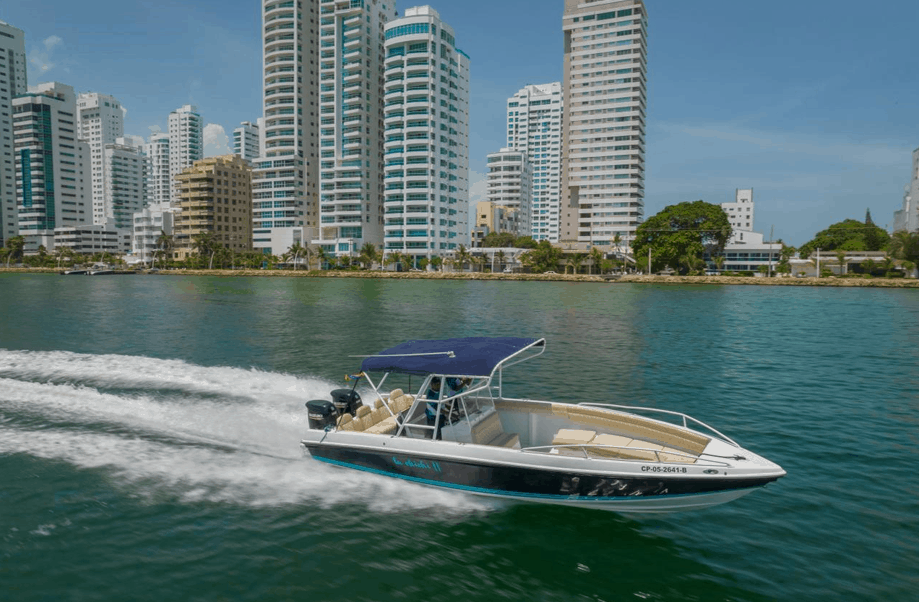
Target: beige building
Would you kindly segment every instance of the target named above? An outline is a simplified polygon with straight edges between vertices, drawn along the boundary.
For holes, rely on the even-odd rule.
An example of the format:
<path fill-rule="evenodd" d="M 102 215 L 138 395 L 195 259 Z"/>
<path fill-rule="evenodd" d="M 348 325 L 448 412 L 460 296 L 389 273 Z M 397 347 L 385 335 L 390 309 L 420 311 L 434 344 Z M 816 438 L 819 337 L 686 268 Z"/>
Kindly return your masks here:
<path fill-rule="evenodd" d="M 178 212 L 174 219 L 174 238 L 175 258 L 182 260 L 194 252 L 194 236 L 209 231 L 218 243 L 236 252 L 252 250 L 252 182 L 251 169 L 247 161 L 234 154 L 201 159 L 175 176 Z"/>
<path fill-rule="evenodd" d="M 563 128 L 564 133 L 561 193 L 561 227 L 560 240 L 610 246 L 618 233 L 623 242 L 630 240 L 643 220 L 647 61 L 647 14 L 642 0 L 565 0 L 563 23 L 564 36 L 563 91 Z"/>

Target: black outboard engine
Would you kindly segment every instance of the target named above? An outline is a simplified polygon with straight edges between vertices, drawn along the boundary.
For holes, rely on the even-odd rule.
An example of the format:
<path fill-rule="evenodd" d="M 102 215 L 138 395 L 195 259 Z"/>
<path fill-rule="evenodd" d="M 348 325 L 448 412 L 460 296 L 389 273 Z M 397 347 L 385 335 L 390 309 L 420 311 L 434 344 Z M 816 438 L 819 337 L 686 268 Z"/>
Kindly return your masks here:
<path fill-rule="evenodd" d="M 312 400 L 305 403 L 308 410 L 309 428 L 322 430 L 329 426 L 335 425 L 336 420 L 339 415 L 334 404 L 327 400 Z"/>
<path fill-rule="evenodd" d="M 358 408 L 363 405 L 359 394 L 355 391 L 351 389 L 339 389 L 331 391 L 332 401 L 339 415 L 343 415 L 348 412 L 352 417 L 356 416 Z"/>

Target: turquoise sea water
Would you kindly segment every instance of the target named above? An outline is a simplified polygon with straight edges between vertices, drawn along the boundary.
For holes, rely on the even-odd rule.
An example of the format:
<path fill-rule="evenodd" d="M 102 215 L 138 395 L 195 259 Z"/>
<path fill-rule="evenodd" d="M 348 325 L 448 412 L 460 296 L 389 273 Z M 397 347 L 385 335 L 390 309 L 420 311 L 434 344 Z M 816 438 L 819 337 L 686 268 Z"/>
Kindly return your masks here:
<path fill-rule="evenodd" d="M 919 591 L 919 294 L 908 290 L 305 279 L 0 275 L 0 585 L 3 600 L 860 600 L 915 600 Z M 500 502 L 326 466 L 301 455 L 297 442 L 306 426 L 305 400 L 322 397 L 360 364 L 353 358 L 405 340 L 472 335 L 545 336 L 547 353 L 510 374 L 513 392 L 542 399 L 617 402 L 685 411 L 785 467 L 789 476 L 738 501 L 704 511 L 649 517 Z"/>

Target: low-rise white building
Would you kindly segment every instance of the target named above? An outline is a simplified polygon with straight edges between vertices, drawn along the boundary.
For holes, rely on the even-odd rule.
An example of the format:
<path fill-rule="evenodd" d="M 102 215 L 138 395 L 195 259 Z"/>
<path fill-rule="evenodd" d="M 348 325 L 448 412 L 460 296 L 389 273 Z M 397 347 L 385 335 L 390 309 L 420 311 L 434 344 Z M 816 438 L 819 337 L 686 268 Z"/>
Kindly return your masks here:
<path fill-rule="evenodd" d="M 164 234 L 168 236 L 173 236 L 174 215 L 178 210 L 171 207 L 169 203 L 155 203 L 147 206 L 133 215 L 133 246 L 131 256 L 127 259 L 128 263 L 151 263 L 158 248 L 159 237 Z"/>
<path fill-rule="evenodd" d="M 54 229 L 55 247 L 66 247 L 77 253 L 87 255 L 103 252 L 113 254 L 123 253 L 124 239 L 120 234 L 101 225 L 89 225 L 61 227 Z"/>
<path fill-rule="evenodd" d="M 738 189 L 735 193 L 735 203 L 722 203 L 721 206 L 727 215 L 733 230 L 732 235 L 724 250 L 724 264 L 721 270 L 730 271 L 758 271 L 762 265 L 774 270 L 780 259 L 782 244 L 773 242 L 765 242 L 763 234 L 753 231 L 755 210 L 752 189 Z M 715 264 L 708 258 L 712 268 Z"/>

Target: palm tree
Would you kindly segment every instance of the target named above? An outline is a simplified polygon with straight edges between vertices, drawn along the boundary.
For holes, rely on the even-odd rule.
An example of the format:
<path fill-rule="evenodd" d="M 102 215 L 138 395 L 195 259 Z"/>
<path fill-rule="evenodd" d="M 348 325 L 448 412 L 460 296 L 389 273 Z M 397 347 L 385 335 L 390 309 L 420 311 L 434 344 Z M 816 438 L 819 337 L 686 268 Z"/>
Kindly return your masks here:
<path fill-rule="evenodd" d="M 469 252 L 464 245 L 461 244 L 457 249 L 455 255 L 461 271 L 465 271 L 465 264 L 470 261 L 471 256 Z"/>
<path fill-rule="evenodd" d="M 17 258 L 21 260 L 23 256 L 25 241 L 24 236 L 16 236 L 8 239 L 6 245 L 9 250 L 7 257 L 7 269 L 12 259 Z"/>
<path fill-rule="evenodd" d="M 499 250 L 494 254 L 494 258 L 498 261 L 499 271 L 503 271 L 506 258 L 506 254 L 503 250 Z"/>
<path fill-rule="evenodd" d="M 848 273 L 848 268 L 845 260 L 847 255 L 846 251 L 842 250 L 837 250 L 836 255 L 839 266 L 839 275 L 841 276 Z"/>
<path fill-rule="evenodd" d="M 294 269 L 296 271 L 301 255 L 308 255 L 308 249 L 302 246 L 300 242 L 298 241 L 293 243 L 283 257 L 285 257 L 285 262 L 289 259 L 293 259 Z M 307 264 L 309 263 L 307 259 Z M 308 269 L 309 265 L 307 265 Z"/>
<path fill-rule="evenodd" d="M 316 253 L 319 265 L 320 270 L 324 269 L 323 266 L 328 262 L 329 258 L 329 253 L 321 246 L 317 249 Z"/>
<path fill-rule="evenodd" d="M 877 264 L 873 259 L 868 259 L 861 263 L 864 273 L 871 275 L 877 268 Z"/>
<path fill-rule="evenodd" d="M 592 275 L 592 271 L 594 267 L 600 268 L 598 272 L 602 270 L 601 263 L 603 258 L 603 254 L 597 247 L 593 247 L 590 249 L 589 256 L 591 262 L 589 274 Z M 617 233 L 616 237 L 620 236 Z"/>
<path fill-rule="evenodd" d="M 193 238 L 193 249 L 195 249 L 198 254 L 202 258 L 208 254 L 210 254 L 210 264 L 212 270 L 213 259 L 217 249 L 217 244 L 212 232 L 206 231 L 195 235 Z"/>
<path fill-rule="evenodd" d="M 723 268 L 725 261 L 725 255 L 718 255 L 713 258 L 716 267 L 719 273 L 723 270 Z"/>
<path fill-rule="evenodd" d="M 366 269 L 372 269 L 372 264 L 378 260 L 378 252 L 376 247 L 373 243 L 367 242 L 361 248 L 359 254 L 359 259 Z"/>
<path fill-rule="evenodd" d="M 167 235 L 163 229 L 157 239 L 155 244 L 157 249 L 154 253 L 154 267 L 157 254 L 161 251 L 164 256 L 164 262 L 165 260 L 165 256 L 171 255 L 171 252 L 174 247 L 174 239 L 172 235 Z"/>
<path fill-rule="evenodd" d="M 440 271 L 444 263 L 444 258 L 439 255 L 434 254 L 431 259 L 430 262 L 434 269 Z"/>
<path fill-rule="evenodd" d="M 585 258 L 585 254 L 578 253 L 571 255 L 567 258 L 566 267 L 566 274 L 567 272 L 567 267 L 570 266 L 572 267 L 573 274 L 577 274 Z"/>

